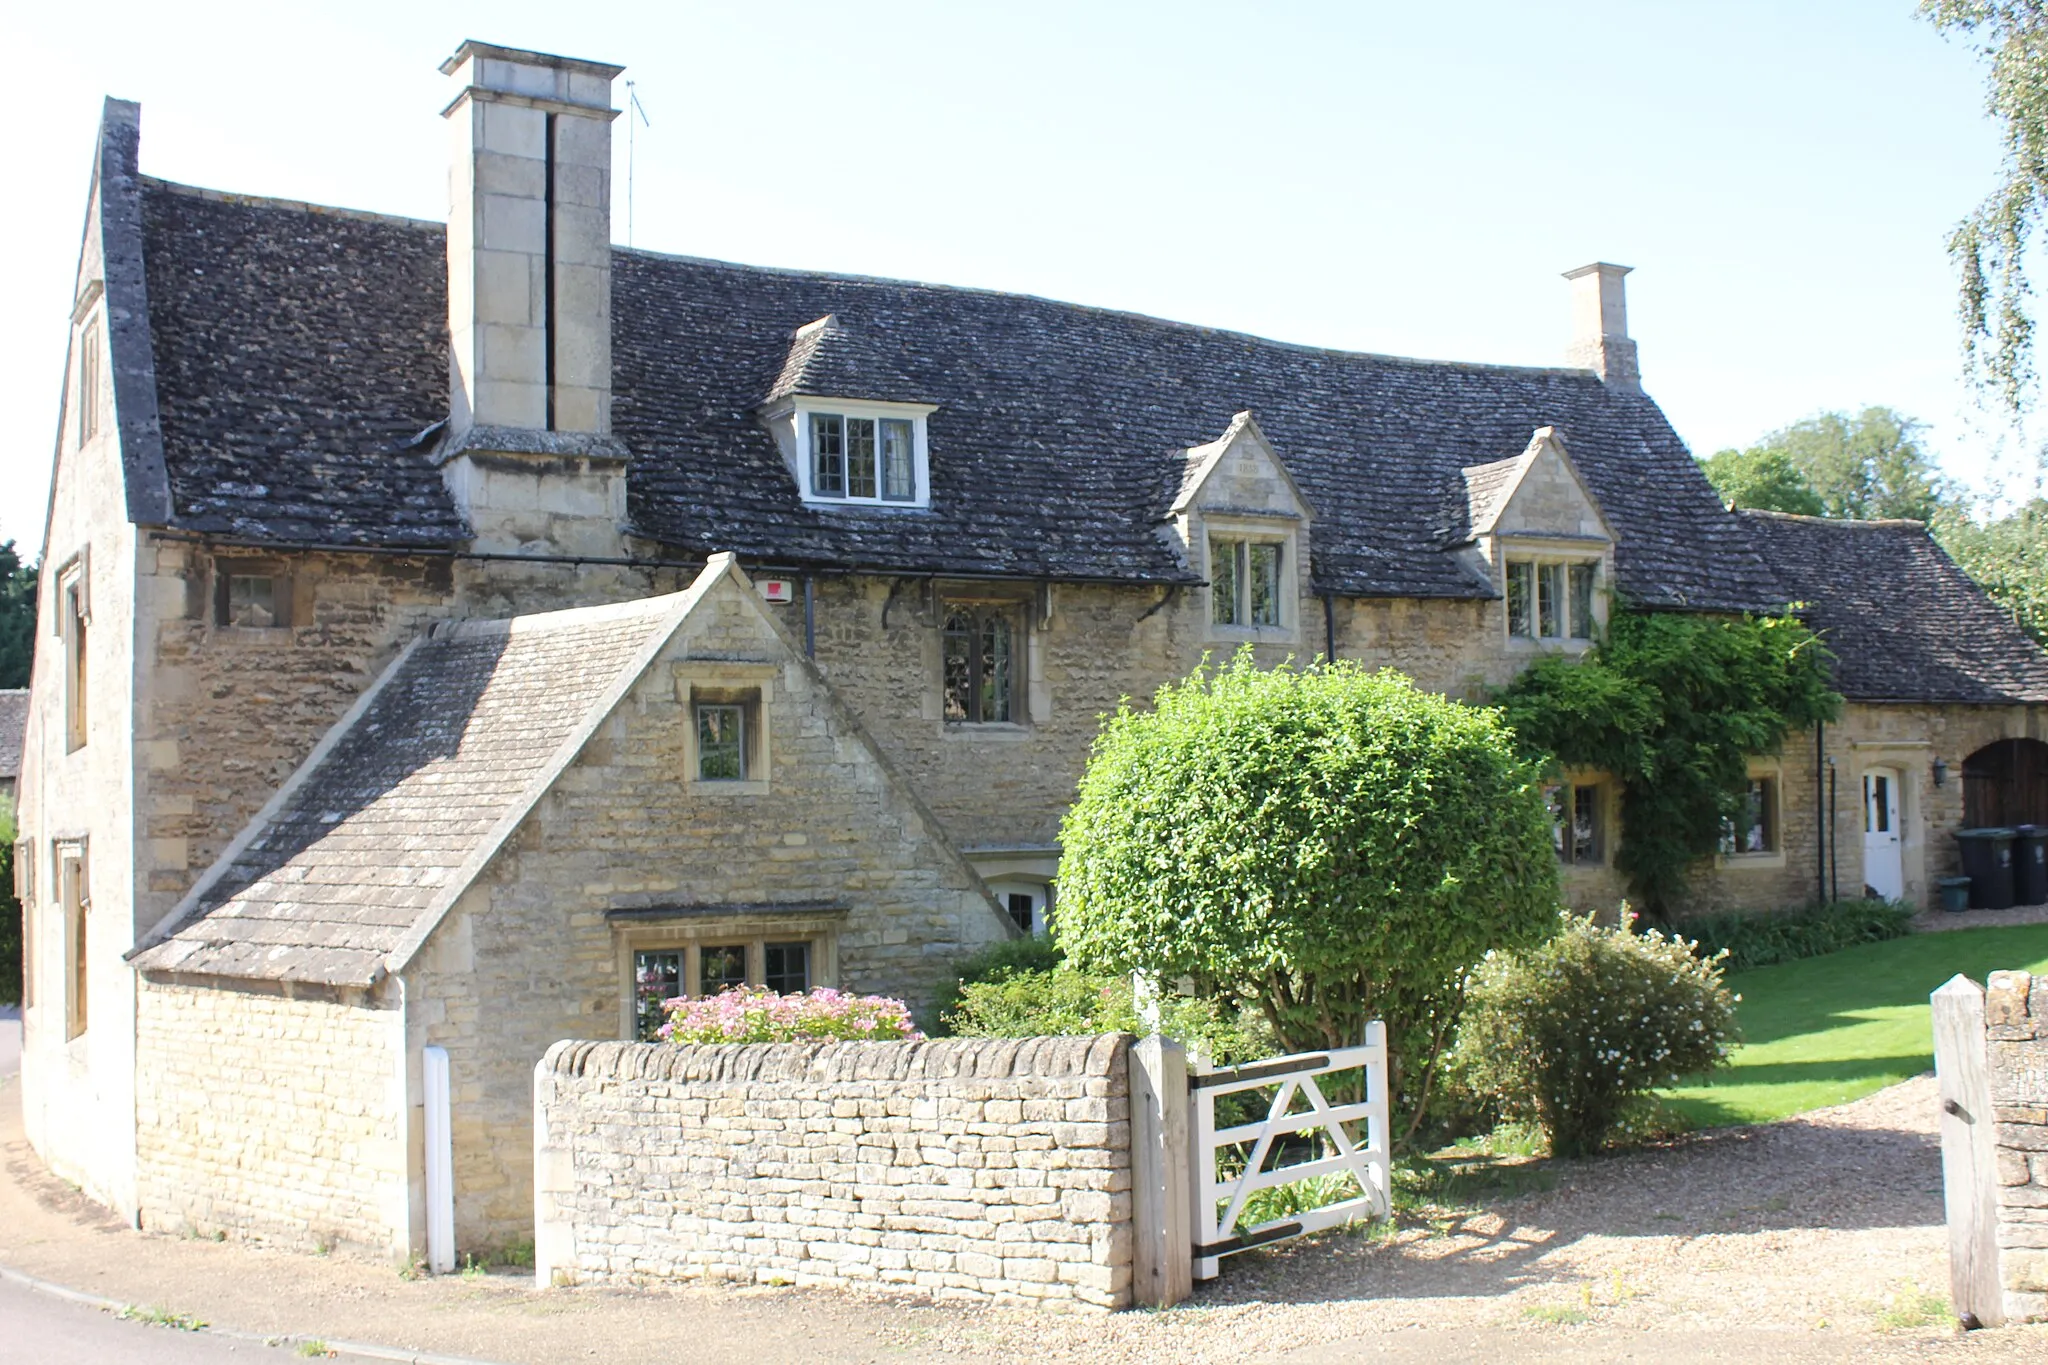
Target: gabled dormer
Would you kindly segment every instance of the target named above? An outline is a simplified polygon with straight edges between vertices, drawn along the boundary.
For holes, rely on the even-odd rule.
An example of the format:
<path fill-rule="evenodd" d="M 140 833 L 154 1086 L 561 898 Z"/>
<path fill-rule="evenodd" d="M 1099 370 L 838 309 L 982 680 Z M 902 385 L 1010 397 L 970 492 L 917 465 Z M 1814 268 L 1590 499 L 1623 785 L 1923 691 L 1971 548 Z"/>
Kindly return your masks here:
<path fill-rule="evenodd" d="M 821 507 L 848 506 L 912 510 L 930 507 L 930 459 L 927 420 L 938 406 L 917 400 L 918 389 L 879 341 L 830 314 L 795 330 L 781 373 L 757 412 L 774 437 L 805 504 Z"/>
<path fill-rule="evenodd" d="M 1535 646 L 1545 642 L 1583 648 L 1597 638 L 1606 620 L 1612 581 L 1615 531 L 1573 464 L 1560 432 L 1548 426 L 1537 429 L 1521 455 L 1463 469 L 1471 536 L 1495 586 L 1504 599 L 1503 624 L 1510 645 Z"/>
<path fill-rule="evenodd" d="M 1250 411 L 1236 413 L 1218 440 L 1173 453 L 1180 462 L 1180 478 L 1168 511 L 1168 532 L 1189 566 L 1206 578 L 1208 635 L 1221 640 L 1292 642 L 1299 637 L 1300 600 L 1308 592 L 1308 550 L 1313 508 Z"/>

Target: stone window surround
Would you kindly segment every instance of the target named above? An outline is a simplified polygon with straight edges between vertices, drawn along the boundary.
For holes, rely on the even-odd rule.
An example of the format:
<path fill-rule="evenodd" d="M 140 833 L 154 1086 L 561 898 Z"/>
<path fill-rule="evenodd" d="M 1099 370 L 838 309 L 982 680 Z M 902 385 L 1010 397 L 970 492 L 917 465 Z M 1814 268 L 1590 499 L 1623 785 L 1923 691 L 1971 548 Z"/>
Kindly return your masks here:
<path fill-rule="evenodd" d="M 1525 534 L 1496 536 L 1489 556 L 1494 566 L 1495 589 L 1500 593 L 1500 633 L 1508 649 L 1528 653 L 1545 652 L 1583 653 L 1593 647 L 1608 621 L 1612 579 L 1611 542 L 1602 539 L 1576 536 L 1530 536 Z M 1594 564 L 1595 570 L 1593 593 L 1594 638 L 1552 637 L 1529 637 L 1510 632 L 1507 591 L 1507 566 L 1510 561 L 1544 564 Z"/>
<path fill-rule="evenodd" d="M 699 950 L 703 945 L 722 946 L 746 943 L 748 955 L 748 981 L 759 984 L 763 980 L 766 943 L 805 942 L 811 946 L 810 987 L 837 987 L 839 980 L 839 936 L 848 913 L 841 909 L 817 908 L 803 912 L 693 911 L 685 909 L 647 914 L 630 910 L 610 912 L 620 986 L 619 1038 L 628 1042 L 637 1038 L 635 954 L 645 951 L 682 950 L 685 954 L 682 977 L 685 994 L 694 997 L 699 976 Z"/>
<path fill-rule="evenodd" d="M 1761 870 L 1782 869 L 1786 864 L 1784 829 L 1784 799 L 1785 787 L 1781 760 L 1773 759 L 1751 759 L 1747 766 L 1747 777 L 1768 779 L 1774 784 L 1769 817 L 1772 847 L 1770 851 L 1754 853 L 1716 853 L 1716 866 L 1730 870 Z"/>
<path fill-rule="evenodd" d="M 210 623 L 223 638 L 276 641 L 275 631 L 288 629 L 299 622 L 298 605 L 294 593 L 295 584 L 285 559 L 220 555 L 212 560 L 213 585 Z M 271 626 L 234 625 L 229 618 L 230 579 L 244 577 L 270 577 L 273 582 L 273 604 L 278 607 L 277 618 Z"/>
<path fill-rule="evenodd" d="M 763 415 L 784 451 L 797 482 L 800 499 L 809 506 L 914 511 L 930 508 L 931 489 L 928 416 L 937 410 L 936 405 L 798 396 Z M 812 439 L 810 419 L 812 413 L 869 419 L 892 418 L 912 422 L 914 495 L 910 500 L 889 500 L 879 497 L 879 451 L 878 456 L 878 497 L 858 498 L 814 493 L 812 486 Z"/>
<path fill-rule="evenodd" d="M 1032 736 L 1032 722 L 1044 720 L 1048 709 L 1041 684 L 1042 644 L 1038 636 L 1050 620 L 1049 597 L 1034 585 L 993 582 L 938 580 L 932 584 L 932 689 L 929 715 L 937 719 L 942 739 L 1023 740 Z M 945 717 L 945 625 L 952 606 L 999 607 L 1013 612 L 1011 720 L 1003 721 L 953 721 Z"/>
<path fill-rule="evenodd" d="M 89 946 L 91 898 L 88 837 L 82 834 L 52 838 L 53 880 L 61 914 L 64 951 L 63 991 L 65 1038 L 69 1044 L 81 1046 L 89 1025 L 89 996 L 84 987 L 89 986 L 90 962 Z"/>
<path fill-rule="evenodd" d="M 1596 792 L 1596 822 L 1595 839 L 1598 855 L 1593 861 L 1577 862 L 1565 857 L 1557 859 L 1560 872 L 1567 875 L 1575 871 L 1587 871 L 1611 867 L 1618 826 L 1616 817 L 1619 797 L 1618 785 L 1609 774 L 1588 769 L 1568 769 L 1560 774 L 1557 782 L 1545 784 L 1546 788 L 1557 787 L 1569 791 L 1580 788 L 1590 788 Z"/>
<path fill-rule="evenodd" d="M 62 646 L 62 665 L 64 672 L 64 727 L 66 752 L 74 752 L 84 747 L 90 734 L 86 692 L 89 685 L 89 628 L 92 620 L 88 549 L 82 549 L 62 564 L 54 577 L 55 605 L 52 615 Z"/>
<path fill-rule="evenodd" d="M 684 712 L 684 776 L 692 791 L 701 797 L 758 796 L 770 793 L 773 767 L 773 727 L 769 719 L 779 665 L 691 660 L 676 663 L 673 668 L 676 697 Z M 696 708 L 700 704 L 740 704 L 745 710 L 746 777 L 740 780 L 700 778 Z"/>
<path fill-rule="evenodd" d="M 1301 625 L 1300 618 L 1301 575 L 1305 560 L 1301 552 L 1300 518 L 1291 512 L 1266 514 L 1234 510 L 1230 512 L 1203 512 L 1190 528 L 1191 543 L 1198 547 L 1199 569 L 1208 583 L 1214 580 L 1215 568 L 1210 561 L 1211 547 L 1215 538 L 1280 545 L 1279 623 L 1272 625 L 1225 625 L 1214 622 L 1211 589 L 1205 587 L 1202 599 L 1205 639 L 1238 643 L 1299 643 Z"/>

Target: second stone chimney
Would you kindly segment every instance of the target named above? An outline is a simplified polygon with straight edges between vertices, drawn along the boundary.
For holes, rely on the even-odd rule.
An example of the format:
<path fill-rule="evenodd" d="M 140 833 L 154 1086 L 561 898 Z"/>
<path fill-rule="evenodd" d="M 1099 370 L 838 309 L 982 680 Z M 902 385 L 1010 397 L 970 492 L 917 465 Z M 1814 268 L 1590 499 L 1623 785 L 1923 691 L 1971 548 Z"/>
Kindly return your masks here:
<path fill-rule="evenodd" d="M 618 554 L 625 515 L 625 447 L 611 437 L 611 243 L 610 238 L 611 84 L 623 67 L 469 41 L 440 66 L 459 88 L 444 112 L 451 135 L 450 204 L 447 238 L 451 356 L 449 423 L 439 453 L 445 479 L 481 548 L 515 553 Z"/>
<path fill-rule="evenodd" d="M 1567 364 L 1593 370 L 1608 385 L 1634 393 L 1641 390 L 1636 343 L 1628 335 L 1624 278 L 1633 268 L 1598 261 L 1563 273 L 1572 288 L 1573 335 L 1567 353 Z"/>

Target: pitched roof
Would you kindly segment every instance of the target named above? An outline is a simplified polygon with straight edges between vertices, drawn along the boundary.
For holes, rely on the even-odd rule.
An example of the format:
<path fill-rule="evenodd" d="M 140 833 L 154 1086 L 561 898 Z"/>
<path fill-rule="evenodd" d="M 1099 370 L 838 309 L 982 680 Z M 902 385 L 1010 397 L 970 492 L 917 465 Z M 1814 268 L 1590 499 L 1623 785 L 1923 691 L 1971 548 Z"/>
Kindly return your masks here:
<path fill-rule="evenodd" d="M 440 625 L 401 655 L 329 735 L 173 913 L 132 956 L 143 970 L 360 987 L 375 984 L 482 867 L 717 576 L 708 572 L 687 592 L 622 604 L 501 620 Z"/>
<path fill-rule="evenodd" d="M 832 314 L 795 329 L 783 367 L 765 397 L 765 402 L 797 395 L 863 399 L 878 402 L 925 403 L 918 384 L 906 376 L 898 358 L 873 338 L 854 329 Z"/>
<path fill-rule="evenodd" d="M 19 776 L 29 705 L 29 691 L 25 689 L 0 689 L 0 779 L 15 779 Z"/>
<path fill-rule="evenodd" d="M 1565 432 L 1580 473 L 1617 529 L 1620 586 L 1643 603 L 1711 607 L 1763 606 L 1775 585 L 1655 404 L 1580 370 L 1449 364 L 1327 350 L 1017 295 L 614 251 L 614 430 L 632 449 L 628 507 L 636 530 L 678 554 L 732 548 L 753 563 L 1177 583 L 1192 577 L 1153 528 L 1186 472 L 1185 454 L 1251 408 L 1318 514 L 1312 568 L 1317 587 L 1350 595 L 1487 596 L 1454 549 L 1468 530 L 1463 468 L 1515 456 L 1541 425 Z M 446 415 L 445 261 L 441 227 L 146 184 L 142 196 L 156 365 L 176 524 L 257 539 L 398 545 L 444 544 L 462 537 L 460 521 L 415 436 Z M 932 403 L 930 510 L 806 506 L 755 409 L 766 395 L 792 384 Z M 793 333 L 830 315 L 809 354 L 794 355 Z"/>
<path fill-rule="evenodd" d="M 1805 615 L 1836 655 L 1835 686 L 1850 700 L 2000 704 L 2048 701 L 2048 656 L 1946 555 L 1921 522 L 1834 520 L 1746 510 L 1740 514 L 1780 576 L 1787 599 L 1806 603 Z"/>

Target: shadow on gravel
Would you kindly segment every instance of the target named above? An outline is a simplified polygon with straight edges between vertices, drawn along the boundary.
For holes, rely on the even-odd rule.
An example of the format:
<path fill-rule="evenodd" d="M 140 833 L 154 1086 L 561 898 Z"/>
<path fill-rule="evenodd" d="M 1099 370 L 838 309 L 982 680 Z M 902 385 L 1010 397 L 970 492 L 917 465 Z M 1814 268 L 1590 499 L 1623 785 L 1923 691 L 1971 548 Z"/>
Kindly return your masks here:
<path fill-rule="evenodd" d="M 1394 1231 L 1381 1223 L 1276 1245 L 1224 1260 L 1220 1279 L 1198 1287 L 1197 1301 L 1213 1304 L 1506 1295 L 1529 1285 L 1579 1283 L 1575 1268 L 1544 1259 L 1589 1237 L 1690 1239 L 1805 1229 L 1841 1231 L 1939 1225 L 1943 1219 L 1939 1143 L 1923 1132 L 1791 1122 L 1694 1134 L 1669 1144 L 1580 1161 L 1479 1162 L 1441 1189 L 1456 1190 L 1456 1200 L 1402 1214 Z"/>

